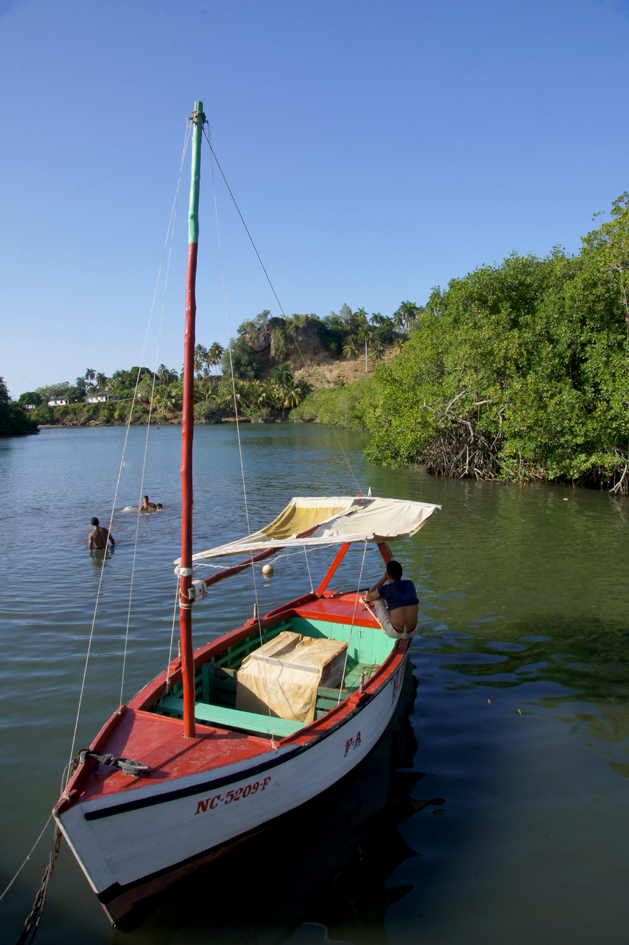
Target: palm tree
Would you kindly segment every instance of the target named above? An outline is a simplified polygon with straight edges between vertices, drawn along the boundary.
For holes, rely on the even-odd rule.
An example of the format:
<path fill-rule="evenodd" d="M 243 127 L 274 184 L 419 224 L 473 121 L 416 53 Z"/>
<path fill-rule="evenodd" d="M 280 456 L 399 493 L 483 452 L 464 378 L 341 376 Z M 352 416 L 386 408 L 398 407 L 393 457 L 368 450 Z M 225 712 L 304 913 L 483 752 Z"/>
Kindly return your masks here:
<path fill-rule="evenodd" d="M 167 416 L 169 413 L 176 405 L 175 399 L 169 385 L 160 385 L 153 390 L 153 407 Z"/>
<path fill-rule="evenodd" d="M 371 344 L 371 354 L 372 358 L 376 361 L 380 361 L 384 358 L 385 348 L 384 344 L 380 340 L 376 338 Z"/>
<path fill-rule="evenodd" d="M 265 407 L 271 409 L 276 409 L 281 406 L 282 396 L 280 390 L 270 379 L 262 383 L 259 402 L 260 407 Z"/>
<path fill-rule="evenodd" d="M 246 386 L 246 401 L 248 406 L 252 407 L 256 407 L 260 406 L 260 401 L 263 395 L 263 386 L 259 381 L 254 379 L 255 380 L 249 382 Z"/>
<path fill-rule="evenodd" d="M 165 364 L 161 363 L 156 373 L 156 381 L 161 385 L 168 385 L 179 381 L 179 377 L 176 370 L 167 368 Z"/>
<path fill-rule="evenodd" d="M 230 397 L 229 400 L 230 406 L 233 410 L 235 404 L 238 411 L 241 411 L 247 404 L 247 382 L 239 379 L 234 379 Z"/>
<path fill-rule="evenodd" d="M 104 373 L 96 373 L 95 378 L 96 384 L 99 390 L 104 392 L 108 386 L 109 380 Z"/>
<path fill-rule="evenodd" d="M 81 400 L 85 397 L 87 388 L 86 387 L 86 381 L 84 377 L 76 377 L 74 397 L 70 398 L 76 401 Z"/>
<path fill-rule="evenodd" d="M 392 319 L 394 328 L 399 331 L 403 330 L 405 323 L 404 314 L 398 309 L 393 315 Z"/>
<path fill-rule="evenodd" d="M 214 342 L 207 351 L 207 363 L 210 368 L 218 366 L 221 362 L 224 352 L 224 347 L 217 342 Z"/>
<path fill-rule="evenodd" d="M 285 389 L 283 393 L 282 411 L 282 415 L 284 419 L 286 409 L 290 410 L 299 405 L 301 400 L 299 391 L 296 386 Z"/>
<path fill-rule="evenodd" d="M 274 382 L 280 387 L 289 387 L 292 383 L 294 379 L 292 370 L 289 364 L 285 363 L 279 365 L 274 372 L 273 377 Z"/>
<path fill-rule="evenodd" d="M 394 323 L 396 327 L 401 327 L 408 331 L 412 325 L 416 324 L 420 316 L 424 312 L 424 308 L 408 300 L 401 303 L 398 309 L 394 314 Z"/>
<path fill-rule="evenodd" d="M 359 348 L 356 336 L 350 334 L 347 338 L 342 350 L 344 355 L 348 359 L 355 359 L 358 353 Z M 354 375 L 355 373 L 355 365 L 354 367 Z"/>
<path fill-rule="evenodd" d="M 296 382 L 294 389 L 298 398 L 299 398 L 296 405 L 297 406 L 312 392 L 312 385 L 304 378 L 302 378 Z"/>
<path fill-rule="evenodd" d="M 206 348 L 200 344 L 196 344 L 194 351 L 194 371 L 197 378 L 202 378 L 208 355 L 208 352 Z"/>
<path fill-rule="evenodd" d="M 360 327 L 357 333 L 357 340 L 364 342 L 365 360 L 365 374 L 368 370 L 368 346 L 373 332 L 373 328 L 366 320 Z"/>

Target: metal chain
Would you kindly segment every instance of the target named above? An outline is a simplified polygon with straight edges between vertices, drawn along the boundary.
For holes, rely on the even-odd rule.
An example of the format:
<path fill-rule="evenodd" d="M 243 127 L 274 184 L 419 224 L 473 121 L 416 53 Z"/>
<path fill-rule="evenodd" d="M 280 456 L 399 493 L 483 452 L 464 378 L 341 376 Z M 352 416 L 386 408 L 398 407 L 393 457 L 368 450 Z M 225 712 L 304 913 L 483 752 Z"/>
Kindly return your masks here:
<path fill-rule="evenodd" d="M 42 918 L 49 884 L 59 854 L 63 835 L 56 824 L 53 839 L 53 845 L 48 864 L 42 878 L 41 886 L 36 895 L 32 909 L 24 924 L 24 928 L 15 945 L 30 945 L 34 940 Z"/>

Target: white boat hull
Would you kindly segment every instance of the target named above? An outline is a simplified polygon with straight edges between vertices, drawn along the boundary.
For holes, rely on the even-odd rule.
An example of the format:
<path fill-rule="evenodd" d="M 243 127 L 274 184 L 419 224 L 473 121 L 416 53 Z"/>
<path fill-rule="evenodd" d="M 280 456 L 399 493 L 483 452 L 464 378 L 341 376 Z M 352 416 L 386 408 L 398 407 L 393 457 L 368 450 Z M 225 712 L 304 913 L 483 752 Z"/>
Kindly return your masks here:
<path fill-rule="evenodd" d="M 58 821 L 88 880 L 113 919 L 129 910 L 129 902 L 147 895 L 134 895 L 133 890 L 153 884 L 156 891 L 169 883 L 163 881 L 172 873 L 185 873 L 190 863 L 211 858 L 241 838 L 325 791 L 346 775 L 365 758 L 383 734 L 399 701 L 406 661 L 406 654 L 394 673 L 370 699 L 304 745 L 289 744 L 251 760 L 134 791 L 133 798 L 105 796 L 77 803 L 58 814 Z M 124 900 L 124 908 L 116 908 L 116 900 Z"/>

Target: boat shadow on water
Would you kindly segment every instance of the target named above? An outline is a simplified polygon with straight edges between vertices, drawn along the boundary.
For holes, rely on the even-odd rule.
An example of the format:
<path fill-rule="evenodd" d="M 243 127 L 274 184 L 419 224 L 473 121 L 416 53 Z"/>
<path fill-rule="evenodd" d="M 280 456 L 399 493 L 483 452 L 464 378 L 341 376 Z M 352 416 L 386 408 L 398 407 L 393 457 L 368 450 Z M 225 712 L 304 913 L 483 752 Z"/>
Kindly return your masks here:
<path fill-rule="evenodd" d="M 412 800 L 409 793 L 422 774 L 411 769 L 418 748 L 410 720 L 417 684 L 409 662 L 399 707 L 382 738 L 367 758 L 344 779 L 302 807 L 282 816 L 259 833 L 156 898 L 138 905 L 112 933 L 111 945 L 143 945 L 169 942 L 176 931 L 186 930 L 186 941 L 208 941 L 225 945 L 274 945 L 295 936 L 309 941 L 354 939 L 356 926 L 362 927 L 363 939 L 378 945 L 387 939 L 383 922 L 389 906 L 406 895 L 411 886 L 387 887 L 387 879 L 401 862 L 417 855 L 405 842 L 396 827 L 423 807 L 442 804 L 442 798 L 425 801 Z"/>

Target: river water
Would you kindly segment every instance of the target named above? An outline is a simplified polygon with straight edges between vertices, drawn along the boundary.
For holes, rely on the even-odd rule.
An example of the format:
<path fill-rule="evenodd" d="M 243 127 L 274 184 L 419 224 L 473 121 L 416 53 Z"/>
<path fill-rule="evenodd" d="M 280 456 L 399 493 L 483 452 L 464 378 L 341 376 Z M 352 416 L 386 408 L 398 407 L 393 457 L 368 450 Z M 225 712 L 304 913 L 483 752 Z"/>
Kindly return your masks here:
<path fill-rule="evenodd" d="M 326 941 L 373 945 L 459 945 L 626 945 L 628 937 L 629 789 L 629 501 L 598 492 L 550 486 L 518 486 L 435 479 L 418 470 L 383 470 L 362 457 L 363 436 L 315 425 L 244 425 L 241 435 L 251 529 L 267 523 L 293 495 L 352 494 L 371 486 L 374 493 L 438 503 L 443 507 L 414 539 L 398 545 L 395 553 L 420 590 L 421 632 L 413 642 L 407 706 L 375 751 L 346 783 L 169 892 L 133 932 L 113 931 L 71 853 L 64 844 L 52 881 L 38 942 L 146 945 L 322 945 Z M 179 427 L 131 428 L 122 468 L 123 428 L 44 430 L 38 436 L 0 440 L 0 640 L 0 757 L 2 764 L 0 885 L 4 889 L 28 853 L 57 798 L 61 773 L 69 756 L 101 563 L 86 550 L 92 515 L 106 524 L 120 471 L 112 529 L 117 548 L 106 560 L 76 744 L 86 745 L 112 711 L 167 665 L 176 588 L 172 561 L 178 554 Z M 236 429 L 227 425 L 195 428 L 195 551 L 247 532 Z M 273 577 L 221 583 L 195 611 L 195 646 L 244 621 L 257 594 L 262 612 L 304 591 L 324 572 L 325 553 L 279 557 Z M 50 830 L 0 906 L 0 940 L 15 942 L 37 890 L 50 844 Z M 363 550 L 354 550 L 335 584 L 357 587 Z M 372 582 L 383 570 L 377 550 L 368 551 L 362 585 Z M 133 510 L 144 491 L 165 510 L 138 518 Z M 124 681 L 122 671 L 136 529 L 138 539 Z"/>

